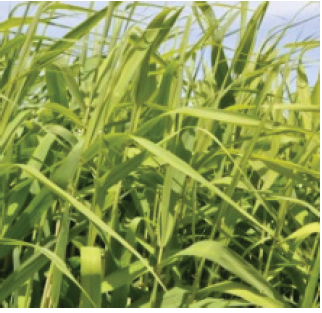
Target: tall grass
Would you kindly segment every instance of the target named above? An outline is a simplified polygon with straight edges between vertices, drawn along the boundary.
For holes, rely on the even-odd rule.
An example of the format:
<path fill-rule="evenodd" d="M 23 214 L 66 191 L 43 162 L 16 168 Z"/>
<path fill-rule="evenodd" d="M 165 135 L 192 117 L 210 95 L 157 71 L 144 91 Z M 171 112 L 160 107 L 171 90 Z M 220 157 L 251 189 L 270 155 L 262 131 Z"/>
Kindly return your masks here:
<path fill-rule="evenodd" d="M 319 307 L 320 219 L 320 135 L 320 79 L 313 87 L 308 84 L 305 52 L 319 47 L 319 40 L 312 39 L 280 45 L 291 25 L 282 25 L 281 31 L 269 33 L 259 45 L 257 35 L 268 8 L 269 2 L 261 2 L 254 12 L 245 1 L 237 4 L 196 2 L 184 7 L 170 7 L 140 2 L 111 2 L 100 11 L 57 2 L 28 2 L 20 5 L 25 12 L 19 15 L 14 7 L 7 20 L 0 23 L 0 113 L 0 307 L 22 308 L 31 307 L 191 307 Z M 61 18 L 81 13 L 85 20 L 71 29 L 62 23 Z M 239 36 L 235 47 L 226 47 L 225 38 L 233 32 Z M 222 18 L 215 17 L 218 4 L 227 8 Z M 58 39 L 48 34 L 66 29 L 66 35 Z"/>

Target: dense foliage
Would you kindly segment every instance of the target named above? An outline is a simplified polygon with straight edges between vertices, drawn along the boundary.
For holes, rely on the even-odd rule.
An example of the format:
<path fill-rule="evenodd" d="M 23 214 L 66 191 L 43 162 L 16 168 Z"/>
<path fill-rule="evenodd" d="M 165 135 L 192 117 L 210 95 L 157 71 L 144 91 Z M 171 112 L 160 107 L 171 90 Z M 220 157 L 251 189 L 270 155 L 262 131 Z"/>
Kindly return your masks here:
<path fill-rule="evenodd" d="M 287 23 L 271 33 L 258 45 L 257 34 L 269 4 L 262 1 L 255 10 L 250 10 L 247 1 L 235 4 L 197 2 L 181 7 L 139 2 L 111 2 L 100 11 L 67 4 L 49 1 L 21 3 L 0 26 L 0 307 L 301 307 L 319 307 L 320 241 L 320 165 L 320 80 L 310 87 L 306 74 L 306 51 L 319 48 L 319 40 L 314 39 L 280 45 L 290 27 Z M 64 25 L 60 20 L 76 13 L 87 17 L 75 27 Z M 228 48 L 223 42 L 232 32 L 237 36 L 236 47 Z M 227 10 L 220 18 L 215 17 L 218 5 Z M 67 30 L 65 35 L 57 38 L 52 33 Z"/>

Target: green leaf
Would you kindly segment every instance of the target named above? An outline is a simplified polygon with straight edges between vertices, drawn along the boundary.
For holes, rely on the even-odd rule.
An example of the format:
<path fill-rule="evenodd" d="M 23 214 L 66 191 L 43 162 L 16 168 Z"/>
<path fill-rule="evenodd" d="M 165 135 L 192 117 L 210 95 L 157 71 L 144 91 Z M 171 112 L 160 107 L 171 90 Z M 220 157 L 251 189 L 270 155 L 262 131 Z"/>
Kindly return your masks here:
<path fill-rule="evenodd" d="M 203 185 L 207 187 L 216 194 L 229 204 L 245 217 L 256 225 L 260 228 L 272 234 L 271 230 L 259 222 L 253 217 L 238 205 L 234 201 L 204 178 L 196 171 L 192 167 L 182 160 L 168 151 L 149 141 L 145 139 L 133 136 L 131 136 L 133 140 L 153 154 L 170 165 L 199 182 Z"/>
<path fill-rule="evenodd" d="M 21 112 L 20 112 L 16 115 L 14 119 L 10 121 L 6 128 L 4 130 L 0 135 L 0 151 L 4 148 L 9 141 L 15 134 L 19 127 L 21 127 L 21 126 L 23 122 L 28 116 L 30 114 L 30 110 L 26 110 Z"/>
<path fill-rule="evenodd" d="M 320 233 L 320 223 L 316 222 L 312 223 L 310 223 L 306 225 L 305 225 L 281 241 L 283 242 L 289 240 L 295 239 L 298 240 L 302 240 L 314 233 Z"/>
<path fill-rule="evenodd" d="M 41 173 L 34 169 L 26 165 L 20 164 L 15 165 L 22 169 L 42 183 L 50 190 L 58 196 L 67 201 L 75 207 L 75 209 L 88 218 L 98 229 L 104 233 L 109 235 L 118 241 L 126 248 L 136 256 L 147 268 L 156 279 L 163 288 L 166 289 L 162 282 L 146 259 L 145 259 L 130 245 L 117 233 L 109 226 L 102 221 L 99 217 L 84 205 L 68 193 L 66 192 L 47 178 Z M 2 164 L 0 168 L 1 169 Z"/>
<path fill-rule="evenodd" d="M 83 294 L 81 298 L 80 307 L 85 308 L 90 308 L 94 307 L 99 308 L 101 307 L 101 298 L 102 300 L 101 292 L 102 270 L 102 266 L 101 249 L 94 247 L 82 247 L 80 260 L 81 266 L 81 278 L 82 286 L 89 296 L 92 301 L 89 301 L 87 297 Z"/>
<path fill-rule="evenodd" d="M 255 43 L 257 30 L 259 27 L 267 9 L 269 2 L 265 1 L 259 5 L 249 22 L 245 31 L 240 41 L 235 54 L 233 62 L 234 66 L 234 72 L 237 74 L 241 74 L 243 71 L 250 57 L 251 57 L 252 49 Z"/>
<path fill-rule="evenodd" d="M 161 302 L 161 308 L 180 308 L 180 307 L 183 303 L 186 293 L 187 295 L 187 290 L 181 288 L 175 287 L 163 294 Z"/>
<path fill-rule="evenodd" d="M 49 111 L 53 111 L 59 113 L 67 118 L 72 121 L 76 123 L 78 126 L 83 128 L 84 126 L 83 124 L 77 115 L 70 109 L 66 107 L 56 103 L 46 103 L 43 109 Z"/>
<path fill-rule="evenodd" d="M 16 239 L 21 240 L 25 238 L 36 225 L 36 224 L 40 219 L 43 214 L 49 209 L 54 202 L 53 196 L 51 192 L 44 187 L 33 199 L 27 207 L 22 213 L 17 221 L 10 227 L 8 229 L 4 235 L 4 237 L 12 239 Z M 0 258 L 5 256 L 11 251 L 12 247 L 11 245 L 2 245 L 0 248 Z M 37 171 L 34 168 L 33 171 Z"/>
<path fill-rule="evenodd" d="M 131 282 L 137 277 L 147 272 L 146 267 L 139 261 L 137 261 L 133 263 L 127 268 L 122 268 L 108 275 L 103 279 L 102 284 L 101 292 L 104 293 L 115 290 L 116 289 L 123 286 L 129 282 Z"/>
<path fill-rule="evenodd" d="M 9 289 L 11 293 L 13 287 L 15 287 L 14 290 L 23 283 L 34 274 L 36 268 L 38 271 L 47 262 L 42 258 L 36 258 L 38 254 L 35 254 L 27 260 L 19 269 L 6 279 L 5 283 L 1 284 L 0 291 L 0 301 L 4 300 L 6 294 L 8 294 Z M 0 241 L 2 244 L 16 246 L 16 245 L 25 246 L 31 247 L 38 251 L 48 259 L 65 275 L 73 282 L 84 292 L 86 293 L 74 277 L 70 272 L 65 263 L 56 255 L 46 247 L 35 246 L 35 245 L 26 242 L 9 239 L 5 238 L 1 238 Z"/>
<path fill-rule="evenodd" d="M 31 24 L 34 22 L 34 18 L 32 17 L 27 17 L 21 18 L 16 17 L 12 17 L 0 23 L 0 32 L 4 32 L 9 30 L 12 28 L 18 27 L 18 26 Z M 47 19 L 42 19 L 37 22 L 47 24 L 49 20 Z"/>
<path fill-rule="evenodd" d="M 310 40 L 312 41 L 307 41 L 299 42 L 289 43 L 284 46 L 286 48 L 303 48 L 309 49 L 307 48 L 312 49 L 316 48 L 320 46 L 320 41 L 316 40 Z"/>
<path fill-rule="evenodd" d="M 311 103 L 315 105 L 318 105 L 320 108 L 320 75 L 319 75 L 316 83 L 312 91 L 311 98 Z"/>
<path fill-rule="evenodd" d="M 34 254 L 24 262 L 21 265 L 18 270 L 12 272 L 6 279 L 1 282 L 0 287 L 0 302 L 4 301 L 10 294 L 16 290 L 35 275 L 35 274 L 49 262 L 49 259 L 45 255 L 40 252 L 37 252 Z M 8 242 L 4 238 L 0 239 L 1 244 Z M 53 243 L 51 245 L 47 245 L 48 249 Z"/>
<path fill-rule="evenodd" d="M 58 41 L 52 45 L 41 55 L 36 57 L 35 63 L 41 65 L 42 65 L 52 60 L 59 55 L 71 47 L 81 38 L 89 32 L 94 26 L 98 24 L 101 19 L 106 15 L 107 8 L 103 8 L 103 9 L 94 14 L 69 32 L 62 39 Z"/>
<path fill-rule="evenodd" d="M 81 141 L 76 144 L 68 155 L 59 167 L 54 172 L 52 177 L 52 181 L 58 185 L 60 187 L 65 189 L 69 183 L 76 173 L 76 172 L 79 167 L 81 159 L 82 149 L 82 141 Z"/>
<path fill-rule="evenodd" d="M 316 257 L 314 263 L 311 268 L 307 285 L 306 287 L 304 296 L 302 300 L 301 307 L 304 308 L 312 308 L 313 306 L 313 302 L 316 291 L 318 287 L 318 282 L 320 275 L 320 247 L 318 247 L 318 249 Z"/>
<path fill-rule="evenodd" d="M 62 73 L 60 72 L 59 68 L 52 64 L 46 67 L 46 83 L 48 95 L 49 98 L 52 103 L 57 103 L 62 106 L 67 108 L 68 106 L 68 97 L 66 87 L 65 80 Z"/>
<path fill-rule="evenodd" d="M 26 39 L 26 36 L 24 35 L 20 35 L 8 41 L 4 44 L 2 46 L 0 50 L 0 58 L 12 52 L 14 49 L 19 48 L 21 47 Z"/>
<path fill-rule="evenodd" d="M 109 172 L 108 172 L 102 177 L 99 180 L 101 186 L 101 190 L 107 190 L 118 182 L 123 179 L 132 172 L 138 169 L 138 168 L 146 158 L 146 153 L 143 152 L 124 162 L 116 166 Z"/>
<path fill-rule="evenodd" d="M 250 285 L 256 289 L 259 293 L 267 296 L 272 299 L 284 302 L 277 292 L 252 265 L 247 262 L 241 257 L 222 244 L 218 242 L 212 241 L 202 241 L 196 243 L 189 247 L 176 254 L 175 257 L 191 255 L 194 256 L 208 259 L 218 264 Z"/>
<path fill-rule="evenodd" d="M 244 285 L 240 283 L 231 282 L 227 281 L 228 282 L 219 283 L 215 285 L 210 286 L 198 291 L 198 297 L 205 297 L 209 293 L 215 292 L 224 293 L 230 294 L 241 298 L 247 300 L 250 304 L 265 308 L 280 308 L 285 307 L 285 304 L 275 299 L 273 299 L 267 296 L 262 295 L 253 288 Z"/>

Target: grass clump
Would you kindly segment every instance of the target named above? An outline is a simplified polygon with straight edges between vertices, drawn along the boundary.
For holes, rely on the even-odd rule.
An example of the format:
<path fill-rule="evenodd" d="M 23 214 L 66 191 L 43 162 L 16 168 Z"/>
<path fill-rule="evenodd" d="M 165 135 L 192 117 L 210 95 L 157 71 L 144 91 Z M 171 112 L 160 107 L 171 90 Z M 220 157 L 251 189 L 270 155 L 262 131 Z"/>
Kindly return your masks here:
<path fill-rule="evenodd" d="M 0 232 L 0 306 L 4 308 L 48 307 L 192 307 L 319 307 L 320 213 L 320 118 L 320 80 L 310 87 L 307 76 L 306 51 L 320 47 L 315 39 L 280 45 L 291 25 L 283 25 L 279 32 L 272 32 L 258 45 L 258 33 L 270 2 L 263 2 L 253 11 L 246 2 L 235 4 L 197 2 L 181 7 L 139 2 L 111 2 L 100 10 L 94 10 L 94 2 L 87 8 L 56 2 L 27 2 L 14 7 L 7 20 L 0 23 Z M 63 19 L 77 13 L 85 19 L 76 26 L 66 26 Z M 226 40 L 235 26 L 238 39 L 234 48 L 227 47 Z M 219 18 L 215 13 L 220 4 L 227 11 Z M 53 36 L 55 32 L 65 32 L 63 36 Z"/>

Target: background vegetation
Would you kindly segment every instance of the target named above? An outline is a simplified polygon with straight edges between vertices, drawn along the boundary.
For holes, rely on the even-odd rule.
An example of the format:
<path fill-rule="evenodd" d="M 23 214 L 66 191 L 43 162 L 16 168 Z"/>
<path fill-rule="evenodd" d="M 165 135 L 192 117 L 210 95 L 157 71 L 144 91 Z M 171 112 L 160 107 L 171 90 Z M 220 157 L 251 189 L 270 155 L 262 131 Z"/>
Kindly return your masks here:
<path fill-rule="evenodd" d="M 257 35 L 269 3 L 262 1 L 255 10 L 250 10 L 247 1 L 235 4 L 198 2 L 182 7 L 139 2 L 110 2 L 102 11 L 94 11 L 92 3 L 88 9 L 58 2 L 28 2 L 16 6 L 0 25 L 0 233 L 0 307 L 270 307 L 319 307 L 320 222 L 320 81 L 317 76 L 315 86 L 309 86 L 306 74 L 305 52 L 319 47 L 319 40 L 310 37 L 305 41 L 291 42 L 281 48 L 280 43 L 293 24 L 284 24 L 268 33 L 266 39 L 256 45 Z M 59 40 L 47 34 L 48 27 L 61 28 L 60 18 L 81 13 L 88 17 Z M 222 41 L 234 32 L 238 39 L 233 49 L 226 47 Z M 147 6 L 156 13 L 148 20 L 140 15 L 140 9 Z M 219 4 L 227 10 L 221 18 L 216 18 L 216 8 Z M 19 7 L 24 9 L 22 15 L 14 14 Z M 238 30 L 232 30 L 232 23 L 238 23 Z M 31 8 L 37 8 L 31 16 Z"/>

